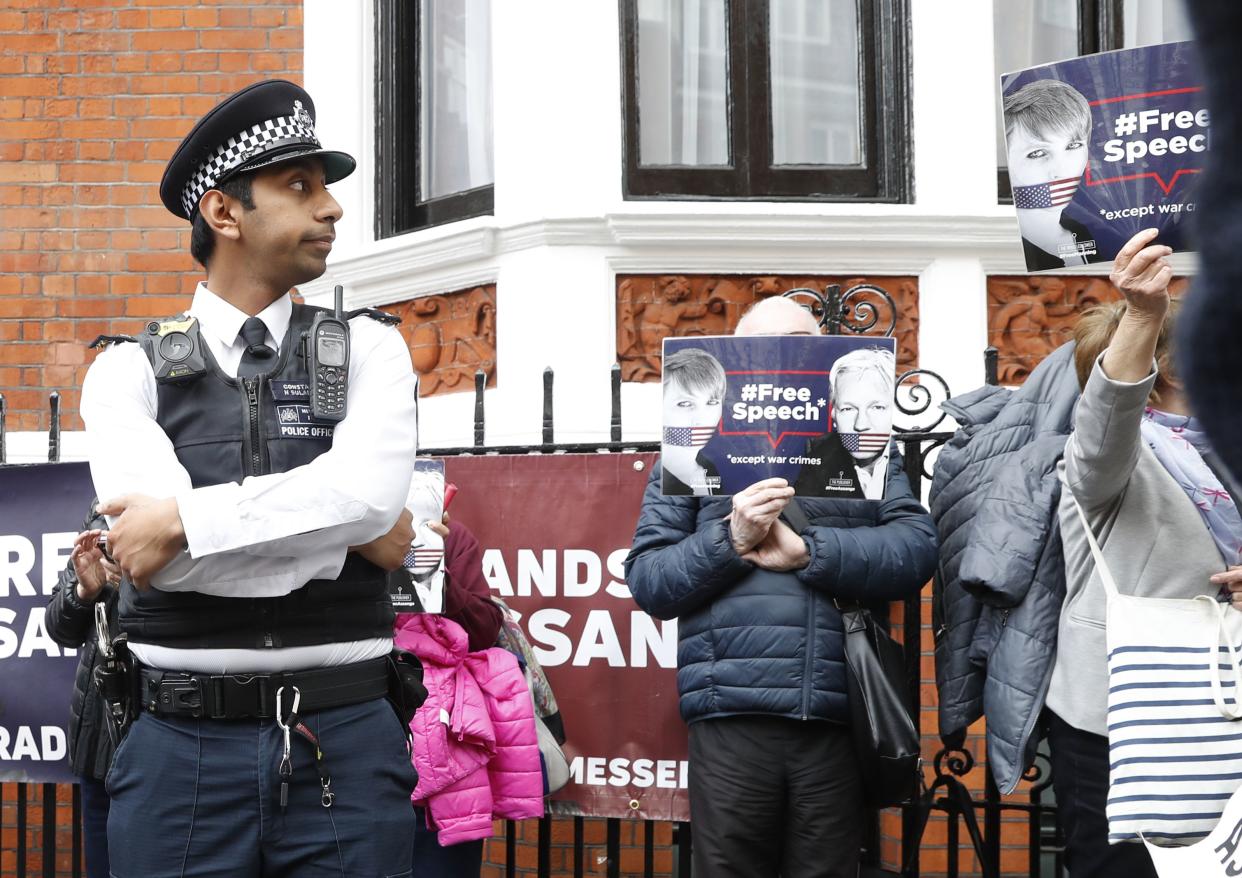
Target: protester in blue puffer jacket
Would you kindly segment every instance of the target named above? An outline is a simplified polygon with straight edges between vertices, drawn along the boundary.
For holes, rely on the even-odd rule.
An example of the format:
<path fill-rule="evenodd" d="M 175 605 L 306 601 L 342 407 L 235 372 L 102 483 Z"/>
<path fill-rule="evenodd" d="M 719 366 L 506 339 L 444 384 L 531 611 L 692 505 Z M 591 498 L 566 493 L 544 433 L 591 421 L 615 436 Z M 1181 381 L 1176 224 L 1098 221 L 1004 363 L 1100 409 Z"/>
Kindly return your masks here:
<path fill-rule="evenodd" d="M 855 876 L 865 807 L 848 725 L 848 703 L 842 622 L 834 600 L 880 604 L 914 595 L 930 577 L 937 559 L 936 532 L 927 513 L 913 496 L 898 454 L 891 454 L 885 500 L 798 499 L 810 525 L 799 535 L 779 518 L 794 493 L 783 479 L 762 480 L 733 497 L 662 496 L 660 466 L 653 469 L 626 567 L 627 583 L 640 607 L 658 618 L 679 618 L 678 683 L 682 718 L 689 724 L 691 816 L 695 873 L 720 878 L 731 876 Z M 815 318 L 789 299 L 767 299 L 743 316 L 738 335 L 819 334 Z"/>

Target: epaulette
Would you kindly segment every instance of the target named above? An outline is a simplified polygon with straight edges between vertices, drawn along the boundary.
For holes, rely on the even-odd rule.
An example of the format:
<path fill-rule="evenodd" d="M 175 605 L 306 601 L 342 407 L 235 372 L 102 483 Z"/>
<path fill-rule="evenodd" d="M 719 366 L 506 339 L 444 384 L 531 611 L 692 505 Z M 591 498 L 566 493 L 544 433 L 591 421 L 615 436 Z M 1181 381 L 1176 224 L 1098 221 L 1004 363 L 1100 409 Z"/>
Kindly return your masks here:
<path fill-rule="evenodd" d="M 363 307 L 347 312 L 346 316 L 346 320 L 350 320 L 359 315 L 364 315 L 373 319 L 386 325 L 394 326 L 398 325 L 402 322 L 402 318 L 378 309 L 369 307 Z"/>
<path fill-rule="evenodd" d="M 98 336 L 88 345 L 88 349 L 99 349 L 109 344 L 121 343 L 126 342 L 138 343 L 138 339 L 132 336 L 126 335 L 104 335 L 102 334 Z"/>

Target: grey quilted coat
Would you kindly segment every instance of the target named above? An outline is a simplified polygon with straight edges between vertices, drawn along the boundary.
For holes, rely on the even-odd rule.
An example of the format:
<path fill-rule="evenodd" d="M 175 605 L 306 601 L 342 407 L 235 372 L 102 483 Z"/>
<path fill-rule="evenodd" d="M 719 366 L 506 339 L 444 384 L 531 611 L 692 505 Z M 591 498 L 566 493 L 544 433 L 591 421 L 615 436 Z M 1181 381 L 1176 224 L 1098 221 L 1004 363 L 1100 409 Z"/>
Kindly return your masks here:
<path fill-rule="evenodd" d="M 1033 759 L 1038 740 L 1035 730 L 1046 694 L 1054 657 L 1060 610 L 1065 594 L 1065 575 L 1057 511 L 1061 487 L 1057 474 L 1079 392 L 1071 342 L 1050 354 L 1017 391 L 987 386 L 943 404 L 961 427 L 940 453 L 930 494 L 930 509 L 941 538 L 940 574 L 935 597 L 934 620 L 940 735 L 950 746 L 960 746 L 968 726 L 981 716 L 987 717 L 987 762 L 1002 793 L 1011 792 Z"/>

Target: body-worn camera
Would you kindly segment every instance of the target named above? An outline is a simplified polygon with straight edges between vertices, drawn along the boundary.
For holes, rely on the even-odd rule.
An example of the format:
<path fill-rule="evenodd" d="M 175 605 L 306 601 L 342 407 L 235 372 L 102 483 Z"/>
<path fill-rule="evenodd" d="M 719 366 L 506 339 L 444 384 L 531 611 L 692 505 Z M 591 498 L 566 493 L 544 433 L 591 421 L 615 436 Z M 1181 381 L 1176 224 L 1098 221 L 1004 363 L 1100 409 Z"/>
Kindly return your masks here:
<path fill-rule="evenodd" d="M 152 354 L 151 359 L 156 380 L 160 382 L 176 382 L 188 380 L 202 374 L 206 369 L 206 362 L 200 346 L 197 319 L 191 316 L 184 315 L 171 320 L 148 323 L 143 341 Z"/>

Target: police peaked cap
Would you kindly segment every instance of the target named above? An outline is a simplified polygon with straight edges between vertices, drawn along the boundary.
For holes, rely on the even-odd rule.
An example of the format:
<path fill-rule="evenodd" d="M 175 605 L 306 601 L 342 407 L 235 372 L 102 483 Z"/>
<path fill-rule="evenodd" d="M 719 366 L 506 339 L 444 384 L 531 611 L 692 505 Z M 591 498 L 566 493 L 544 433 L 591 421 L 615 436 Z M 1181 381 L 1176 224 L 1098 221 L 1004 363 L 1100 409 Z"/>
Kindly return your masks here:
<path fill-rule="evenodd" d="M 283 80 L 266 80 L 251 85 L 226 98 L 199 121 L 180 144 L 167 165 L 160 186 L 161 200 L 170 212 L 189 221 L 193 219 L 203 194 L 240 172 L 252 170 L 295 158 L 314 156 L 322 161 L 328 184 L 335 182 L 351 174 L 356 166 L 355 159 L 347 153 L 323 149 L 314 131 L 315 113 L 314 103 L 307 92 L 296 84 Z"/>

